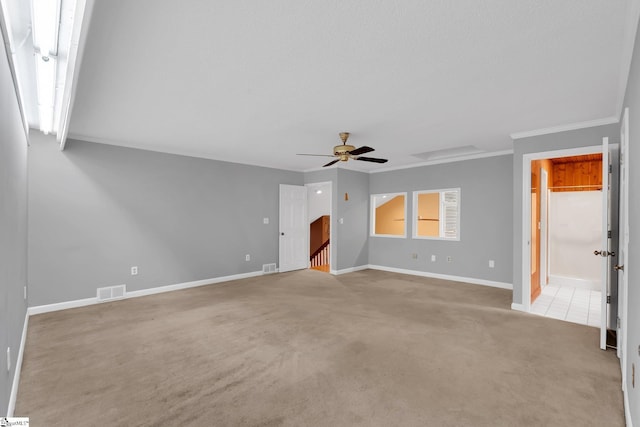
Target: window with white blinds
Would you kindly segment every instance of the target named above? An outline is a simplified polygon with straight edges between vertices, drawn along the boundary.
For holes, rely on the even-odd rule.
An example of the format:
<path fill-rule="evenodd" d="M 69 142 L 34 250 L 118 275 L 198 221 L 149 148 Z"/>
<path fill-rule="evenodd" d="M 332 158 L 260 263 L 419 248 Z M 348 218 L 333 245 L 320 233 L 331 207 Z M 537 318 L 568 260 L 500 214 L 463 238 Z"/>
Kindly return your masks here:
<path fill-rule="evenodd" d="M 414 220 L 413 233 L 413 238 L 434 239 L 460 240 L 460 188 L 450 189 L 417 191 L 413 193 L 413 216 Z"/>

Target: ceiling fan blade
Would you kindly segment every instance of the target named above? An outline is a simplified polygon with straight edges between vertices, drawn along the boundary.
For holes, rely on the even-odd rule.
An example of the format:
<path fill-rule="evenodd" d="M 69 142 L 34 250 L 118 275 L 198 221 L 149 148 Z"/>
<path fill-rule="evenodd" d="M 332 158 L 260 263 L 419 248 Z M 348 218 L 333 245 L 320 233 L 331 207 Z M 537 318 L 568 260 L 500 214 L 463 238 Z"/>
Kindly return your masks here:
<path fill-rule="evenodd" d="M 358 148 L 357 148 L 349 152 L 349 154 L 353 155 L 357 155 L 364 154 L 369 152 L 376 151 L 372 148 L 367 146 L 363 146 Z"/>
<path fill-rule="evenodd" d="M 338 162 L 339 160 L 340 162 L 340 159 L 336 159 L 324 165 L 323 166 L 323 167 L 327 167 L 332 165 Z"/>
<path fill-rule="evenodd" d="M 313 156 L 330 157 L 336 157 L 333 155 L 328 155 L 314 154 L 310 154 L 298 153 L 295 155 L 306 156 Z"/>
<path fill-rule="evenodd" d="M 365 161 L 379 163 L 385 163 L 389 160 L 387 159 L 376 158 L 366 157 L 356 157 L 355 160 Z"/>

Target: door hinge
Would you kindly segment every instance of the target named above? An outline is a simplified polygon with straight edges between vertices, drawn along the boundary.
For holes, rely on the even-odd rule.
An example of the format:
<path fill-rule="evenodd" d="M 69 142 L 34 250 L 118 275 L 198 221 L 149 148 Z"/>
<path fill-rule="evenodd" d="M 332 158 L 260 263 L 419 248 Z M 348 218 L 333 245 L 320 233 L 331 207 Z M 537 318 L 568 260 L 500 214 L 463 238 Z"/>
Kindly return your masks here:
<path fill-rule="evenodd" d="M 609 164 L 609 173 L 612 173 L 612 166 L 613 165 Z"/>
<path fill-rule="evenodd" d="M 620 324 L 621 322 L 619 317 L 617 317 L 616 324 L 616 328 L 619 329 L 620 329 Z"/>
<path fill-rule="evenodd" d="M 607 304 L 610 304 L 611 302 L 611 296 L 609 295 L 607 295 L 607 299 L 606 300 Z"/>
<path fill-rule="evenodd" d="M 610 240 L 612 237 L 612 235 L 611 230 L 608 230 L 608 234 L 607 235 Z"/>

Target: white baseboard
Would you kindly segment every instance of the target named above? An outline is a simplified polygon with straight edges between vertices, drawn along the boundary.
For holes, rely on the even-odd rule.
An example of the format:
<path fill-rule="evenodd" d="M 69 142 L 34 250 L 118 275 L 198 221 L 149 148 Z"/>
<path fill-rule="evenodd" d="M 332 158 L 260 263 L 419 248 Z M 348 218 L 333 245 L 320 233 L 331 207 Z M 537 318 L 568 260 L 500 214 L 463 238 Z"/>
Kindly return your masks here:
<path fill-rule="evenodd" d="M 264 275 L 261 270 L 252 272 L 201 280 L 157 287 L 134 291 L 126 292 L 125 297 L 118 300 L 145 296 L 178 290 L 237 280 Z M 27 315 L 33 315 L 80 307 L 101 303 L 103 302 L 98 302 L 97 297 L 83 299 L 51 304 L 31 307 L 28 308 Z"/>
<path fill-rule="evenodd" d="M 21 372 L 21 369 L 26 341 L 28 324 L 29 314 L 28 309 L 25 314 L 25 318 L 23 328 L 20 345 L 17 357 L 15 364 L 15 369 L 13 381 L 11 389 L 9 402 L 6 414 L 7 414 L 7 417 L 13 417 L 14 413 L 18 390 Z"/>
<path fill-rule="evenodd" d="M 88 298 L 79 300 L 75 300 L 38 306 L 29 307 L 27 311 L 29 316 L 45 313 L 80 307 L 96 304 L 98 304 L 97 297 Z"/>
<path fill-rule="evenodd" d="M 590 280 L 577 278 L 554 275 L 549 275 L 549 284 L 553 285 L 566 286 L 573 287 L 579 289 L 596 290 L 600 290 L 600 286 L 599 282 L 594 281 Z"/>
<path fill-rule="evenodd" d="M 249 278 L 263 275 L 264 274 L 261 270 L 252 272 L 201 280 L 188 282 L 177 284 L 151 288 L 135 291 L 127 292 L 125 298 L 133 298 L 178 290 L 179 290 L 202 286 L 218 283 L 231 281 Z"/>
<path fill-rule="evenodd" d="M 526 312 L 525 306 L 522 304 L 516 303 L 512 303 L 511 305 L 511 309 L 517 311 Z"/>
<path fill-rule="evenodd" d="M 481 279 L 457 276 L 428 272 L 404 269 L 377 265 L 368 265 L 368 268 L 372 269 L 398 273 L 402 274 L 406 274 L 424 277 L 434 278 L 454 281 L 475 284 L 511 290 L 513 289 L 513 285 L 509 283 L 499 282 Z"/>
<path fill-rule="evenodd" d="M 360 266 L 355 267 L 338 270 L 330 270 L 330 274 L 334 275 L 338 275 L 350 273 L 367 269 L 369 268 L 369 265 L 364 265 Z"/>

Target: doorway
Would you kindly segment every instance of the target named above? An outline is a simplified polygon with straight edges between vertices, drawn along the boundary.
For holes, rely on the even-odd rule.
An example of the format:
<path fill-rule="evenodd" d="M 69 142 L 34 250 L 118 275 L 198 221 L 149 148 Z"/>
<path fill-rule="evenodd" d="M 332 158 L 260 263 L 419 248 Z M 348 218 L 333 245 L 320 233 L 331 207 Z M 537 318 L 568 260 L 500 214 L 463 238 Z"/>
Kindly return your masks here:
<path fill-rule="evenodd" d="M 306 184 L 308 191 L 308 205 L 309 241 L 309 268 L 320 271 L 329 273 L 331 270 L 331 236 L 332 232 L 331 221 L 332 182 L 322 182 L 317 183 Z"/>
<path fill-rule="evenodd" d="M 598 327 L 601 321 L 601 289 L 602 265 L 594 259 L 593 250 L 599 247 L 602 232 L 602 153 L 531 160 L 531 312 L 548 317 Z"/>

